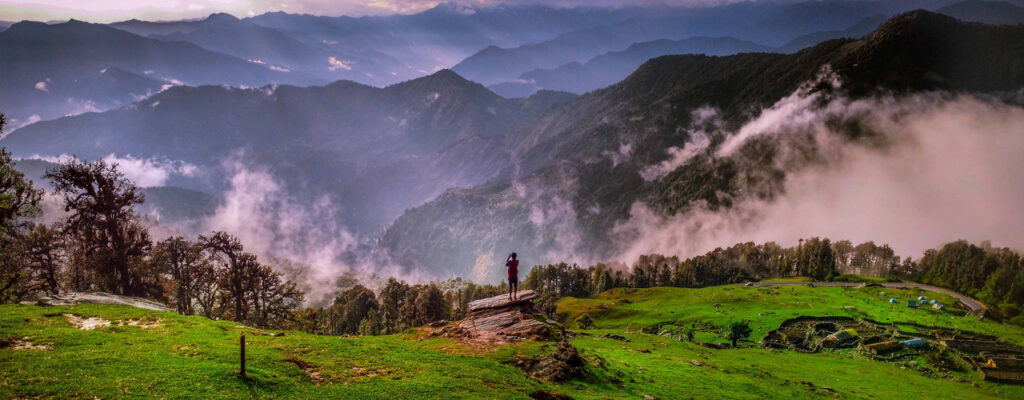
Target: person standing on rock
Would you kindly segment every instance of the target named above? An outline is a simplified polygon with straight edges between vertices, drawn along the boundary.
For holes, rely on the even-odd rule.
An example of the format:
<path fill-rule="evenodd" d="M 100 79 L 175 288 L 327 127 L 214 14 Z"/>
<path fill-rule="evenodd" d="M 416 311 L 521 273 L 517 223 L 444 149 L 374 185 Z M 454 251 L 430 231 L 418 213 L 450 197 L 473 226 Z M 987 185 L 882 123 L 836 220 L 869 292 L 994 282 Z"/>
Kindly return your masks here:
<path fill-rule="evenodd" d="M 518 268 L 519 262 L 517 259 L 517 254 L 513 252 L 508 255 L 506 262 L 506 266 L 508 271 L 509 289 L 509 300 L 514 302 L 517 298 L 518 290 Z"/>

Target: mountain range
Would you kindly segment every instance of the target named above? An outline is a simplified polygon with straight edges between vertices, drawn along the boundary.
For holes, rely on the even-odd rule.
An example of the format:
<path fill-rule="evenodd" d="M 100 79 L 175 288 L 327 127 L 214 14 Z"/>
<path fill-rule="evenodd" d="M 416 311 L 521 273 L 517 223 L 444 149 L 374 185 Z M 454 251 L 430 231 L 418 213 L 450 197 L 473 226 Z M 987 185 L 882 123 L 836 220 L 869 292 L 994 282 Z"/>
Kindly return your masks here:
<path fill-rule="evenodd" d="M 761 52 L 769 52 L 775 49 L 750 42 L 728 37 L 718 38 L 694 37 L 682 40 L 671 40 L 663 39 L 633 44 L 624 50 L 609 52 L 591 59 L 585 63 L 571 62 L 554 69 L 537 69 L 525 72 L 519 78 L 518 83 L 524 87 L 515 92 L 516 86 L 498 84 L 491 87 L 496 92 L 506 97 L 524 97 L 542 89 L 565 91 L 580 94 L 608 86 L 620 81 L 634 71 L 645 61 L 662 55 L 680 54 L 730 55 L 738 53 Z"/>
<path fill-rule="evenodd" d="M 73 21 L 51 25 L 38 22 L 19 22 L 0 33 L 0 51 L 4 56 L 0 61 L 0 106 L 15 126 L 36 120 L 46 120 L 70 114 L 114 108 L 139 100 L 158 92 L 167 85 L 190 84 L 262 85 L 272 82 L 289 82 L 289 75 L 241 59 L 214 52 L 187 42 L 168 42 L 146 38 L 104 25 Z"/>
<path fill-rule="evenodd" d="M 845 29 L 868 17 L 881 14 L 888 16 L 918 8 L 933 9 L 948 5 L 953 1 L 909 0 L 892 1 L 833 1 L 792 3 L 782 5 L 758 2 L 747 2 L 696 9 L 677 9 L 654 16 L 633 19 L 620 23 L 566 33 L 546 41 L 509 48 L 491 46 L 459 62 L 452 69 L 468 79 L 488 85 L 517 81 L 523 73 L 537 69 L 553 69 L 571 62 L 583 63 L 592 58 L 608 52 L 622 50 L 635 43 L 664 39 L 677 40 L 700 36 L 715 37 L 730 37 L 772 47 L 780 46 L 800 36 L 817 32 Z"/>
<path fill-rule="evenodd" d="M 681 148 L 694 139 L 690 128 L 703 108 L 714 110 L 719 130 L 734 129 L 829 70 L 842 82 L 842 95 L 852 97 L 937 90 L 977 93 L 1013 92 L 1021 87 L 1021 26 L 993 26 L 963 22 L 924 10 L 884 17 L 919 3 L 973 20 L 1012 15 L 1011 3 L 928 1 L 889 2 L 815 2 L 783 5 L 755 3 L 706 8 L 553 9 L 539 6 L 469 9 L 447 4 L 416 15 L 351 18 L 273 13 L 242 19 L 220 14 L 199 20 L 156 23 L 135 20 L 107 25 L 71 21 L 57 24 L 21 22 L 0 33 L 0 51 L 15 56 L 0 60 L 0 107 L 17 127 L 0 142 L 18 158 L 52 159 L 66 154 L 88 159 L 127 160 L 166 169 L 167 178 L 146 187 L 154 208 L 143 211 L 168 222 L 194 220 L 211 215 L 228 192 L 247 192 L 252 177 L 264 172 L 292 201 L 275 205 L 293 207 L 330 204 L 336 212 L 320 219 L 375 239 L 398 265 L 440 276 L 461 276 L 490 281 L 506 249 L 519 249 L 541 261 L 581 255 L 598 260 L 616 251 L 610 234 L 638 202 L 667 215 L 701 205 L 726 208 L 750 192 L 771 199 L 787 171 L 769 168 L 765 154 L 743 152 L 732 157 L 678 166 L 653 180 L 643 170 L 667 161 L 666 149 Z M 458 59 L 482 47 L 451 70 L 426 66 Z M 459 71 L 485 82 L 499 82 L 489 88 L 463 76 Z M 827 15 L 810 22 L 799 22 L 808 15 Z M 712 136 L 712 149 L 724 138 Z M 822 82 L 812 90 L 831 90 Z"/>
<path fill-rule="evenodd" d="M 499 146 L 506 131 L 550 107 L 572 99 L 574 95 L 545 91 L 526 99 L 508 100 L 446 69 L 429 76 L 383 88 L 376 88 L 348 81 L 306 88 L 286 85 L 247 89 L 216 86 L 174 87 L 125 108 L 37 123 L 15 131 L 0 142 L 17 157 L 52 156 L 72 153 L 84 159 L 101 159 L 110 155 L 184 163 L 199 169 L 192 177 L 175 176 L 178 185 L 217 194 L 229 188 L 230 171 L 224 171 L 222 163 L 233 155 L 266 170 L 297 198 L 329 197 L 334 204 L 343 204 L 341 223 L 360 233 L 379 230 L 409 207 L 426 201 L 450 187 L 473 185 L 491 178 L 502 165 L 496 163 L 505 151 Z"/>
<path fill-rule="evenodd" d="M 650 57 L 683 52 L 702 52 L 713 56 L 752 51 L 794 51 L 832 37 L 859 37 L 874 28 L 886 16 L 915 7 L 937 9 L 964 20 L 1018 22 L 1021 8 L 1011 3 L 971 1 L 951 5 L 947 0 L 903 0 L 894 2 L 833 1 L 784 4 L 746 3 L 696 9 L 667 7 L 559 8 L 532 5 L 473 7 L 444 3 L 418 14 L 363 17 L 329 17 L 274 12 L 241 19 L 227 14 L 214 14 L 202 19 L 162 22 L 132 20 L 103 25 L 75 21 L 48 24 L 32 22 L 13 24 L 0 38 L 6 62 L 0 62 L 0 103 L 15 127 L 72 114 L 113 109 L 156 93 L 169 85 L 221 84 L 254 87 L 270 84 L 321 85 L 342 79 L 379 87 L 413 79 L 453 66 L 454 71 L 507 97 L 525 97 L 541 89 L 568 90 L 579 94 L 615 83 Z M 732 38 L 749 42 L 737 47 Z"/>

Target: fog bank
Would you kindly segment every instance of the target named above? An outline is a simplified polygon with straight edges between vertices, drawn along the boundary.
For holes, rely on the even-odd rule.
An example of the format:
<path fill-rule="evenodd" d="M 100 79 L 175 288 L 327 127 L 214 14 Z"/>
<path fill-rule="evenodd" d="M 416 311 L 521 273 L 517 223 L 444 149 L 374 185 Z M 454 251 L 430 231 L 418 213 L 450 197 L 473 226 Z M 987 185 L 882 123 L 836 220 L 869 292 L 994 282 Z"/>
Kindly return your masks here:
<path fill-rule="evenodd" d="M 663 216 L 641 203 L 632 205 L 631 218 L 615 228 L 621 245 L 616 259 L 630 263 L 642 254 L 656 253 L 688 257 L 741 242 L 775 242 L 792 246 L 800 238 L 815 236 L 890 244 L 899 255 L 919 258 L 923 251 L 961 238 L 974 242 L 990 239 L 994 245 L 1024 249 L 1024 109 L 994 99 L 933 93 L 897 98 L 891 96 L 854 101 L 842 97 L 822 102 L 817 95 L 798 94 L 785 98 L 737 131 L 718 148 L 717 156 L 730 157 L 745 141 L 767 137 L 780 143 L 781 160 L 792 162 L 797 157 L 792 154 L 812 148 L 819 159 L 796 171 L 787 170 L 783 195 L 771 200 L 744 199 L 730 209 L 716 212 L 700 206 L 678 215 Z M 835 127 L 853 124 L 876 136 L 867 141 L 848 141 Z"/>

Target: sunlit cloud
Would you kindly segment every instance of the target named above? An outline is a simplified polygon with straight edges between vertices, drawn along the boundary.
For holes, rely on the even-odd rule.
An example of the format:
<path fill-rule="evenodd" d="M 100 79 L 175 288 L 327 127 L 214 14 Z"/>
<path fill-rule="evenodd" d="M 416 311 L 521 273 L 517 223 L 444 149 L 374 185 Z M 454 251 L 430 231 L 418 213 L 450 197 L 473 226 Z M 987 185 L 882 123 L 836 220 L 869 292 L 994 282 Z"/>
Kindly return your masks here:
<path fill-rule="evenodd" d="M 349 64 L 353 62 L 349 61 L 343 61 L 339 60 L 335 57 L 331 56 L 328 60 L 329 67 L 327 68 L 331 71 L 335 71 L 339 69 L 343 69 L 349 71 L 353 69 Z"/>

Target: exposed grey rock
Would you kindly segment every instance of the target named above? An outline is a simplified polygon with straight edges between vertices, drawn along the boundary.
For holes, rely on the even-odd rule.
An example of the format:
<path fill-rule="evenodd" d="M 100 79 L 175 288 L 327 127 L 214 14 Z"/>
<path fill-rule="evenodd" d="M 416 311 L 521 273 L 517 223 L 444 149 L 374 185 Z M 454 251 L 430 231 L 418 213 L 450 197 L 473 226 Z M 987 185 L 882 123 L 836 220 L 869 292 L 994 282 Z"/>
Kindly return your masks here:
<path fill-rule="evenodd" d="M 521 291 L 517 300 L 509 301 L 507 295 L 501 295 L 475 301 L 470 303 L 470 315 L 453 327 L 446 327 L 441 334 L 452 337 L 464 337 L 485 340 L 492 338 L 503 340 L 542 339 L 549 337 L 550 333 L 546 320 L 540 317 L 538 312 L 534 309 L 533 300 L 538 296 L 532 291 Z"/>
<path fill-rule="evenodd" d="M 527 304 L 532 305 L 532 301 L 538 297 L 536 293 L 532 290 L 525 290 L 519 292 L 516 300 L 511 302 L 506 294 L 496 296 L 484 299 L 477 300 L 469 303 L 469 312 L 473 312 L 491 309 L 505 308 L 506 307 Z"/>
<path fill-rule="evenodd" d="M 69 306 L 82 303 L 114 305 L 122 305 L 158 311 L 173 311 L 165 305 L 155 301 L 140 298 L 116 295 L 100 292 L 93 293 L 75 292 L 68 292 L 64 293 L 51 295 L 46 295 L 39 297 L 34 301 L 26 301 L 21 303 L 30 305 L 57 306 Z"/>

